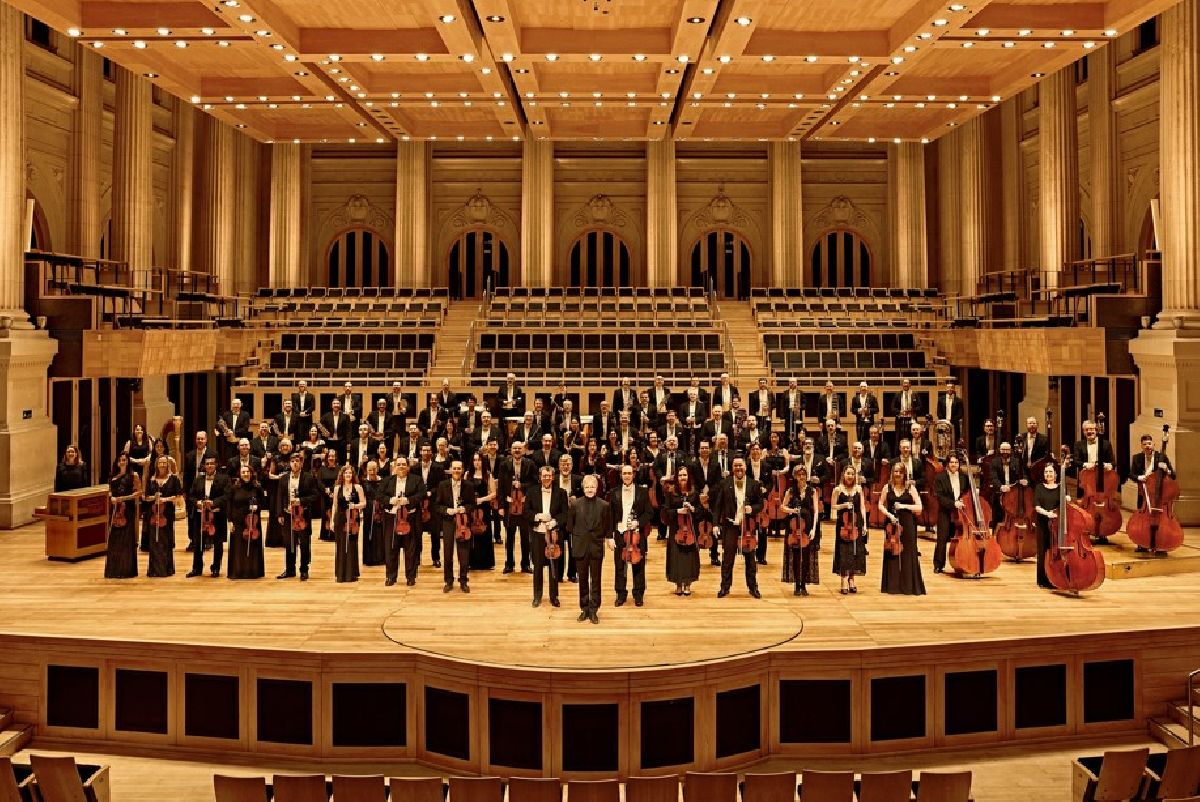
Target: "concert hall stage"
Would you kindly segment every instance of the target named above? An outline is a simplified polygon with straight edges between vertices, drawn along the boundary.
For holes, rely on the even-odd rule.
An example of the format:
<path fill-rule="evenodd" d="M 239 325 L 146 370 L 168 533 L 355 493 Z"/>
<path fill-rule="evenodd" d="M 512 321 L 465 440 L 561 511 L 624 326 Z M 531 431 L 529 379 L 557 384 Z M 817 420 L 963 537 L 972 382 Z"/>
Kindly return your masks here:
<path fill-rule="evenodd" d="M 283 551 L 268 550 L 266 580 L 184 579 L 191 555 L 176 551 L 177 576 L 167 579 L 104 580 L 103 557 L 72 564 L 45 560 L 41 524 L 0 535 L 0 708 L 10 707 L 43 738 L 56 743 L 141 746 L 178 755 L 230 752 L 350 761 L 417 760 L 452 771 L 579 777 L 738 767 L 772 756 L 874 754 L 1141 731 L 1183 692 L 1187 672 L 1200 665 L 1200 573 L 1161 575 L 1110 583 L 1078 599 L 1036 589 L 1032 560 L 974 581 L 931 572 L 932 543 L 920 540 L 926 597 L 887 596 L 879 593 L 879 536 L 856 595 L 840 596 L 828 541 L 821 556 L 822 584 L 801 598 L 780 581 L 781 544 L 774 540 L 758 578 L 764 599 L 749 598 L 738 562 L 731 597 L 717 600 L 718 568 L 705 565 L 691 597 L 679 598 L 664 578 L 662 542 L 651 544 L 645 607 L 613 608 L 611 554 L 606 562 L 600 625 L 576 622 L 578 585 L 563 583 L 560 608 L 531 608 L 531 577 L 494 571 L 472 573 L 470 594 L 442 592 L 441 572 L 423 564 L 417 586 L 384 588 L 382 567 L 366 568 L 359 583 L 337 584 L 332 579 L 333 543 L 315 542 L 310 582 L 272 579 L 282 569 Z"/>

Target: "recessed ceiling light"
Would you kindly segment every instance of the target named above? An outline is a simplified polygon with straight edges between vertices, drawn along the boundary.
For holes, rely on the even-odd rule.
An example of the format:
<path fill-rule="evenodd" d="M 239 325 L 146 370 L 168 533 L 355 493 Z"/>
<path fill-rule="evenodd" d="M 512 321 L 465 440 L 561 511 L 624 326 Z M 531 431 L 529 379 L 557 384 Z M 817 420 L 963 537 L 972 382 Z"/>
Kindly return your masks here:
<path fill-rule="evenodd" d="M 971 48 L 975 45 L 973 41 L 965 41 L 960 44 L 964 48 Z"/>
<path fill-rule="evenodd" d="M 669 68 L 664 72 L 669 75 L 674 75 L 679 73 L 679 70 L 675 68 Z"/>
<path fill-rule="evenodd" d="M 752 23 L 752 19 L 746 16 L 736 17 L 735 22 L 742 26 L 747 26 Z"/>
<path fill-rule="evenodd" d="M 420 62 L 424 62 L 428 60 L 429 56 L 424 53 L 419 53 L 415 55 L 415 59 Z"/>
<path fill-rule="evenodd" d="M 686 54 L 681 54 L 676 57 L 677 61 L 681 63 L 688 63 L 690 57 Z"/>
<path fill-rule="evenodd" d="M 1029 29 L 1022 29 L 1018 31 L 1018 35 L 1022 37 L 1028 37 L 1033 32 Z"/>
<path fill-rule="evenodd" d="M 146 72 L 148 73 L 144 73 L 144 77 L 150 79 L 154 79 L 159 77 L 159 73 L 150 72 Z"/>
<path fill-rule="evenodd" d="M 990 32 L 990 30 L 986 28 L 981 28 L 976 31 L 976 35 L 982 37 L 987 36 Z"/>
<path fill-rule="evenodd" d="M 190 99 L 193 104 L 196 104 L 200 102 L 202 98 L 201 97 L 197 95 L 193 95 Z"/>
<path fill-rule="evenodd" d="M 1002 44 L 1004 48 L 1014 48 L 1015 46 L 1015 42 L 1011 41 L 1006 41 Z"/>
<path fill-rule="evenodd" d="M 113 34 L 117 36 L 125 36 L 127 33 L 126 29 L 120 28 L 116 28 L 112 30 Z"/>
<path fill-rule="evenodd" d="M 309 73 L 308 72 L 304 70 L 300 70 L 294 74 L 298 77 L 308 77 Z"/>
<path fill-rule="evenodd" d="M 848 61 L 851 63 L 857 63 L 860 61 L 860 57 L 856 55 L 852 55 L 848 57 Z"/>
<path fill-rule="evenodd" d="M 1096 43 L 1092 41 L 1087 41 L 1082 44 L 1085 49 L 1093 49 L 1096 45 Z"/>
<path fill-rule="evenodd" d="M 1110 38 L 1118 36 L 1118 31 L 1114 29 L 1108 29 L 1103 32 L 1105 36 Z"/>
<path fill-rule="evenodd" d="M 509 53 L 504 53 L 501 58 L 503 62 L 510 63 L 512 62 L 514 58 L 513 54 Z"/>
<path fill-rule="evenodd" d="M 548 61 L 553 62 L 557 61 L 558 57 L 557 53 L 547 53 L 544 58 Z"/>
<path fill-rule="evenodd" d="M 638 62 L 644 62 L 647 57 L 643 54 L 634 54 L 633 59 Z"/>
<path fill-rule="evenodd" d="M 918 48 L 913 45 L 908 45 L 903 48 L 904 52 L 909 53 L 917 52 Z M 901 63 L 896 61 L 895 63 Z"/>
<path fill-rule="evenodd" d="M 1072 29 L 1065 29 L 1060 32 L 1063 37 L 1070 37 L 1075 35 L 1076 31 Z"/>
<path fill-rule="evenodd" d="M 455 15 L 449 14 L 445 14 L 440 17 L 440 21 L 447 24 L 453 23 L 456 19 Z"/>
<path fill-rule="evenodd" d="M 687 22 L 693 24 L 700 24 L 706 22 L 705 18 L 701 17 L 694 16 L 687 18 Z"/>
<path fill-rule="evenodd" d="M 1037 79 L 1043 78 L 1046 74 L 1043 72 L 1036 72 L 1031 74 L 1031 77 Z"/>
<path fill-rule="evenodd" d="M 218 47 L 227 48 L 230 46 L 230 42 L 226 40 L 219 40 L 217 43 Z"/>
<path fill-rule="evenodd" d="M 461 60 L 466 63 L 470 63 L 474 61 L 475 57 L 472 53 L 465 53 L 460 56 Z"/>
<path fill-rule="evenodd" d="M 770 54 L 765 54 L 761 57 L 763 61 L 768 63 L 774 61 L 775 56 Z"/>
<path fill-rule="evenodd" d="M 714 68 L 708 67 L 702 69 L 702 74 L 707 75 L 711 75 L 715 72 Z"/>
<path fill-rule="evenodd" d="M 948 20 L 944 18 L 940 18 L 932 21 L 932 25 L 939 27 L 945 26 L 948 24 Z"/>
<path fill-rule="evenodd" d="M 1052 41 L 1047 41 L 1042 43 L 1042 47 L 1047 49 L 1051 49 L 1055 47 L 1056 43 Z"/>
<path fill-rule="evenodd" d="M 172 33 L 169 28 L 161 27 L 157 29 L 157 33 L 161 36 L 168 36 Z"/>
<path fill-rule="evenodd" d="M 133 47 L 139 49 L 145 49 L 147 46 L 145 41 L 139 40 L 133 41 Z"/>
<path fill-rule="evenodd" d="M 514 71 L 518 74 L 528 74 L 529 70 L 526 68 L 519 68 Z"/>
<path fill-rule="evenodd" d="M 239 20 L 244 23 L 251 23 L 255 21 L 255 17 L 249 14 L 243 14 L 239 16 Z"/>
<path fill-rule="evenodd" d="M 200 29 L 202 34 L 210 36 L 215 34 L 215 30 L 212 28 L 206 27 Z"/>
<path fill-rule="evenodd" d="M 918 34 L 917 38 L 923 40 L 928 40 L 932 38 L 933 34 L 928 32 L 923 32 Z"/>
<path fill-rule="evenodd" d="M 375 53 L 371 55 L 371 59 L 376 62 L 381 62 L 385 60 L 385 56 L 379 53 Z"/>
<path fill-rule="evenodd" d="M 593 53 L 589 55 L 589 60 L 594 62 L 598 62 L 602 60 L 602 54 L 597 53 Z"/>
<path fill-rule="evenodd" d="M 505 21 L 505 17 L 499 15 L 493 14 L 486 17 L 486 21 L 494 23 L 499 23 Z"/>
<path fill-rule="evenodd" d="M 336 63 L 341 61 L 341 56 L 337 54 L 330 54 L 328 57 L 329 61 Z"/>
<path fill-rule="evenodd" d="M 948 9 L 953 12 L 960 12 L 966 9 L 963 4 L 951 4 Z"/>
<path fill-rule="evenodd" d="M 184 40 L 178 40 L 175 42 L 175 46 L 182 49 L 188 47 L 188 42 Z"/>
<path fill-rule="evenodd" d="M 240 6 L 239 0 L 223 0 L 223 4 L 227 7 L 235 8 Z"/>
<path fill-rule="evenodd" d="M 718 58 L 719 63 L 726 63 L 724 64 L 731 63 L 732 57 L 728 55 L 723 55 Z"/>
<path fill-rule="evenodd" d="M 814 55 L 809 55 L 805 57 L 806 62 L 810 63 L 814 63 L 818 61 L 818 56 Z"/>
<path fill-rule="evenodd" d="M 275 43 L 271 45 L 271 48 L 275 50 L 283 50 L 285 46 L 281 43 Z"/>

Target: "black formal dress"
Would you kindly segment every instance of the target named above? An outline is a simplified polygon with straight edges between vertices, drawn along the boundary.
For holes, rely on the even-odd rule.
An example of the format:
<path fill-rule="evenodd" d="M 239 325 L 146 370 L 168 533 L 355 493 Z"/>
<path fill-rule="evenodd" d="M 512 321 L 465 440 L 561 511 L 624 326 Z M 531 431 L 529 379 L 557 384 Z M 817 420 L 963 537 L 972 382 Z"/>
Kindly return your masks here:
<path fill-rule="evenodd" d="M 365 503 L 365 492 L 356 486 L 351 486 L 348 491 L 344 485 L 339 484 L 334 490 L 334 500 L 333 528 L 335 543 L 335 581 L 340 582 L 356 582 L 359 577 L 359 533 L 351 531 L 349 527 L 350 507 Z M 363 524 L 362 518 L 364 510 L 357 511 L 359 532 Z"/>
<path fill-rule="evenodd" d="M 849 491 L 840 483 L 833 487 L 831 498 L 831 519 L 835 528 L 834 534 L 835 540 L 833 571 L 838 576 L 866 575 L 867 540 L 868 536 L 865 509 L 865 496 L 860 487 Z M 852 514 L 860 534 L 856 540 L 845 541 L 840 535 L 841 519 L 844 514 Z M 837 505 L 851 501 L 855 505 L 851 511 L 837 510 Z"/>
<path fill-rule="evenodd" d="M 174 545 L 174 531 L 176 507 L 174 501 L 164 502 L 162 512 L 166 522 L 165 526 L 155 527 L 151 522 L 153 511 L 153 501 L 143 504 L 143 531 L 148 540 L 149 555 L 148 560 L 147 577 L 165 577 L 174 575 L 175 571 L 173 555 Z M 157 493 L 167 498 L 182 495 L 182 487 L 178 476 L 171 475 L 162 481 L 152 476 L 147 482 L 145 499 L 152 500 Z"/>
<path fill-rule="evenodd" d="M 1054 589 L 1045 572 L 1045 557 L 1052 544 L 1052 536 L 1050 530 L 1050 519 L 1038 511 L 1037 518 L 1037 540 L 1038 546 L 1036 576 L 1038 588 Z M 1057 511 L 1059 506 L 1060 494 L 1059 487 L 1049 488 L 1043 483 L 1038 483 L 1034 489 L 1034 505 L 1044 510 Z"/>
<path fill-rule="evenodd" d="M 469 570 L 492 570 L 495 566 L 495 558 L 494 543 L 491 532 L 491 520 L 499 514 L 489 501 L 484 503 L 484 516 L 485 526 L 482 532 L 472 534 L 471 548 L 469 560 Z M 465 481 L 469 481 L 474 486 L 476 499 L 483 498 L 489 494 L 489 481 L 485 470 L 482 474 L 464 477 Z"/>
<path fill-rule="evenodd" d="M 883 593 L 910 595 L 924 595 L 926 592 L 921 573 L 918 553 L 915 513 L 908 509 L 895 510 L 901 526 L 900 542 L 903 548 L 899 555 L 891 555 L 885 550 L 883 557 L 881 588 Z M 911 505 L 917 502 L 918 495 L 915 488 L 908 488 L 898 495 L 890 482 L 883 492 L 882 500 L 885 507 L 892 511 L 894 504 Z"/>
<path fill-rule="evenodd" d="M 90 481 L 86 465 L 82 462 L 72 465 L 59 463 L 56 469 L 54 492 L 60 492 L 83 488 L 89 486 Z"/>
<path fill-rule="evenodd" d="M 379 499 L 379 490 L 383 480 L 374 480 L 364 480 L 360 483 L 366 496 L 367 506 L 363 513 L 362 532 L 362 565 L 367 566 L 385 565 L 385 553 L 386 547 L 382 522 L 383 510 L 386 506 L 386 499 Z"/>
<path fill-rule="evenodd" d="M 676 535 L 679 529 L 679 515 L 683 510 L 683 505 L 686 501 L 693 507 L 692 518 L 693 532 L 697 529 L 702 519 L 703 510 L 700 504 L 698 489 L 690 493 L 684 494 L 671 493 L 664 502 L 668 520 L 667 557 L 666 575 L 668 580 L 678 585 L 687 585 L 698 580 L 700 573 L 700 550 L 695 542 L 685 546 L 677 542 Z"/>
<path fill-rule="evenodd" d="M 124 525 L 109 527 L 108 541 L 104 574 L 105 578 L 130 578 L 138 576 L 136 533 L 135 535 L 136 502 L 131 499 L 120 503 L 123 507 Z M 109 483 L 110 496 L 115 498 L 131 495 L 134 491 L 133 473 L 127 472 Z M 112 518 L 112 511 L 110 511 L 110 525 Z"/>
<path fill-rule="evenodd" d="M 262 536 L 261 513 L 265 502 L 261 488 L 254 484 L 246 485 L 237 480 L 231 489 L 228 500 L 228 512 L 231 524 L 231 532 L 228 559 L 227 575 L 229 579 L 259 579 L 265 576 L 264 547 Z M 247 531 L 247 520 L 249 516 L 249 537 Z"/>
<path fill-rule="evenodd" d="M 320 488 L 319 501 L 320 505 L 319 509 L 322 526 L 319 536 L 320 541 L 332 541 L 336 540 L 332 518 L 333 507 L 332 492 L 340 471 L 340 466 L 330 467 L 322 464 L 317 471 L 317 478 Z"/>
<path fill-rule="evenodd" d="M 810 538 L 808 546 L 801 548 L 785 545 L 785 557 L 783 561 L 782 582 L 793 582 L 797 589 L 805 589 L 808 584 L 819 585 L 819 557 L 821 533 L 819 520 L 814 518 L 814 501 L 819 491 L 811 484 L 807 484 L 801 489 L 798 499 L 796 488 L 789 488 L 784 499 L 783 506 L 801 509 L 799 515 Z M 793 516 L 789 516 L 783 520 L 785 524 L 784 533 L 785 539 L 790 529 L 790 521 Z"/>

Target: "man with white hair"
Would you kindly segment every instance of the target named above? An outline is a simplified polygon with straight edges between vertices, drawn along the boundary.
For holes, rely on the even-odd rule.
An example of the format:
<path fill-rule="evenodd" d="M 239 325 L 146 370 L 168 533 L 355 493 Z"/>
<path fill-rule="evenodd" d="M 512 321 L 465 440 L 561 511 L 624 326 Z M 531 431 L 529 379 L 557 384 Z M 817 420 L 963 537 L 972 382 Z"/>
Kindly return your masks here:
<path fill-rule="evenodd" d="M 517 384 L 515 372 L 508 372 L 504 384 L 497 390 L 497 414 L 501 419 L 510 417 L 523 415 L 525 407 L 525 395 Z"/>
<path fill-rule="evenodd" d="M 850 402 L 850 413 L 854 416 L 856 424 L 856 434 L 858 442 L 865 442 L 868 437 L 870 427 L 874 423 L 879 410 L 878 400 L 874 394 L 870 392 L 867 382 L 863 381 L 859 383 L 858 391 Z"/>
<path fill-rule="evenodd" d="M 576 564 L 580 596 L 580 614 L 577 620 L 581 622 L 588 620 L 598 625 L 598 609 L 601 604 L 601 571 L 606 543 L 609 549 L 614 548 L 614 528 L 611 522 L 610 504 L 597 496 L 598 478 L 594 473 L 582 478 L 583 497 L 569 507 L 565 526 L 570 534 L 571 552 Z"/>

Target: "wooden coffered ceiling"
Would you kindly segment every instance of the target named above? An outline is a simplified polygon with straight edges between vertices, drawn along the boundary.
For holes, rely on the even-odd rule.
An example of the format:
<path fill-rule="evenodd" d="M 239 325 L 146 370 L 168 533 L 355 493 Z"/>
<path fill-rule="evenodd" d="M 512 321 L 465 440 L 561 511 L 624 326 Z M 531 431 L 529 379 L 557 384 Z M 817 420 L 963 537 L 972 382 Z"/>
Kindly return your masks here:
<path fill-rule="evenodd" d="M 806 0 L 191 0 L 12 0 L 14 5 L 199 106 L 264 141 L 388 141 L 400 138 L 488 140 L 509 138 L 624 139 L 804 140 L 932 139 L 1169 7 L 1174 0 Z"/>

